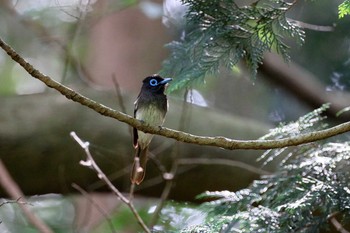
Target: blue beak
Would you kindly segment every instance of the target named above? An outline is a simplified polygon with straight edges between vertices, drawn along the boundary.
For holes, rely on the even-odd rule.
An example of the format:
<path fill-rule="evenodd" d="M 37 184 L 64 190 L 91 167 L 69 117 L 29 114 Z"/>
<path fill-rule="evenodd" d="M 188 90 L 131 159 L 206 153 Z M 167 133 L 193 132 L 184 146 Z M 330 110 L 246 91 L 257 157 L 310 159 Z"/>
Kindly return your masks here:
<path fill-rule="evenodd" d="M 159 84 L 164 85 L 173 80 L 171 79 L 173 78 L 165 78 L 163 81 L 159 82 Z"/>

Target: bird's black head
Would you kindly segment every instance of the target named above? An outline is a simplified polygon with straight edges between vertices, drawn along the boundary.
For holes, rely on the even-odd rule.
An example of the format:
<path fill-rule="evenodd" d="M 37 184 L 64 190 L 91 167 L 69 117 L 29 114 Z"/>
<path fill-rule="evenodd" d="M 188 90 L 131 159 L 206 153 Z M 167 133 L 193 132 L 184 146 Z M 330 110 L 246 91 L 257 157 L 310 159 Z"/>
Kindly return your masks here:
<path fill-rule="evenodd" d="M 155 93 L 163 93 L 166 85 L 169 82 L 173 80 L 170 78 L 165 78 L 165 79 L 158 75 L 151 75 L 153 76 L 146 77 L 143 81 L 143 88 Z"/>

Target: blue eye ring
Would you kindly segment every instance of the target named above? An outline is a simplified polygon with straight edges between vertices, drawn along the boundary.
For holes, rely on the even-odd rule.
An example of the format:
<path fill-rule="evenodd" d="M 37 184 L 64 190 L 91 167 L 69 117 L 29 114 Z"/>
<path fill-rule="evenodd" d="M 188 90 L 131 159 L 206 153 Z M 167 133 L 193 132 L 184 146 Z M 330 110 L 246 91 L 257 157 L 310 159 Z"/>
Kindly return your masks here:
<path fill-rule="evenodd" d="M 158 85 L 158 81 L 155 79 L 151 79 L 149 82 L 150 85 L 153 86 L 157 86 Z"/>

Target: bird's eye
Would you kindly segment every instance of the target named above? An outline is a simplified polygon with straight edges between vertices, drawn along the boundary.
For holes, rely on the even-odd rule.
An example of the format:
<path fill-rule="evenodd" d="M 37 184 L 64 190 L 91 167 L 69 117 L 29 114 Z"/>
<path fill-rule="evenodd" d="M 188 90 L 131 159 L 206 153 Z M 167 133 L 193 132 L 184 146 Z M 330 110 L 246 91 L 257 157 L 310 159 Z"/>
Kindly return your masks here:
<path fill-rule="evenodd" d="M 151 86 L 157 86 L 158 84 L 157 80 L 155 79 L 151 79 L 149 83 Z"/>

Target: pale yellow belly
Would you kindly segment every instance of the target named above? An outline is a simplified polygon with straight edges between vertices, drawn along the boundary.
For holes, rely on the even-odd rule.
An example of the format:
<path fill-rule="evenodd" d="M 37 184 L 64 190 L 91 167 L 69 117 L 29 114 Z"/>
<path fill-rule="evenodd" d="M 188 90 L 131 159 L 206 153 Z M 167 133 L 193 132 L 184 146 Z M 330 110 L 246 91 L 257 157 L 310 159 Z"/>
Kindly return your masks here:
<path fill-rule="evenodd" d="M 150 105 L 147 107 L 140 108 L 136 111 L 136 115 L 135 118 L 139 120 L 143 121 L 148 124 L 155 126 L 161 126 L 164 122 L 164 115 L 166 114 L 162 114 L 154 105 Z M 138 131 L 138 144 L 142 147 L 140 148 L 145 148 L 151 141 L 154 135 L 150 134 L 141 132 L 143 131 Z"/>

